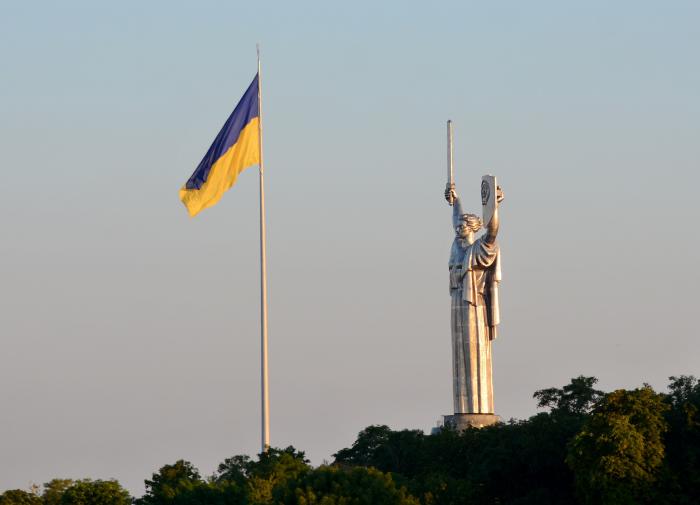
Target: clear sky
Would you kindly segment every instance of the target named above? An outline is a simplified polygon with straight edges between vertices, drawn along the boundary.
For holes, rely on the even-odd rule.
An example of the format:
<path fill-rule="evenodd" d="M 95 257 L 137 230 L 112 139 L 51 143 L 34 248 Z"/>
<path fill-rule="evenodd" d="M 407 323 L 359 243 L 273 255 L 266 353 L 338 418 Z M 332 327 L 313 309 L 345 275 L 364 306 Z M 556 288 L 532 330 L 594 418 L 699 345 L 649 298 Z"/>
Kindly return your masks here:
<path fill-rule="evenodd" d="M 525 418 L 536 411 L 532 393 L 581 374 L 598 376 L 603 390 L 649 384 L 664 391 L 669 375 L 700 374 L 698 323 L 700 184 L 700 3 L 692 1 L 383 2 L 26 2 L 0 1 L 0 169 L 2 173 L 0 223 L 0 491 L 60 477 L 116 479 L 140 496 L 144 480 L 161 466 L 184 457 L 209 475 L 225 457 L 259 449 L 259 322 L 257 169 L 248 169 L 217 206 L 190 220 L 177 195 L 255 73 L 255 42 L 262 44 L 268 228 L 272 444 L 304 449 L 316 465 L 350 443 L 370 423 L 427 430 L 452 409 L 447 261 L 452 238 L 450 210 L 445 201 L 445 120 L 454 119 L 456 185 L 466 207 L 478 212 L 480 176 L 495 173 L 507 196 L 501 207 L 502 327 L 494 347 L 495 411 L 504 418 Z"/>

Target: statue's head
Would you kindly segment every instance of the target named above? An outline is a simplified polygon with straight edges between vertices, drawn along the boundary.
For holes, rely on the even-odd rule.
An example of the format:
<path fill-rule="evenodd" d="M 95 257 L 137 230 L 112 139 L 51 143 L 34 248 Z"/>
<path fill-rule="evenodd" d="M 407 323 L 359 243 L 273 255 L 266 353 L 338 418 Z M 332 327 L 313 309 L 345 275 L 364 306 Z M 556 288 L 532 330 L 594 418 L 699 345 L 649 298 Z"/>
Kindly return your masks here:
<path fill-rule="evenodd" d="M 481 229 L 482 225 L 482 222 L 480 217 L 474 214 L 467 213 L 462 215 L 460 221 L 455 228 L 456 234 L 459 238 L 468 238 Z"/>

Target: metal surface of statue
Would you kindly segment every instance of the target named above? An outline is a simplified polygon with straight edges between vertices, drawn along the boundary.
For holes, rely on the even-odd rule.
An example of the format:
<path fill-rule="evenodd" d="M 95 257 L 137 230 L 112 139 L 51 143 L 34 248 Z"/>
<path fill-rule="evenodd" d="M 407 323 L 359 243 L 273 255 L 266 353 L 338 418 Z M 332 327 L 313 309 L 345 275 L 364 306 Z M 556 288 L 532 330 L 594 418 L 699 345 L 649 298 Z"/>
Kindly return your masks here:
<path fill-rule="evenodd" d="M 445 422 L 460 430 L 470 426 L 480 427 L 496 423 L 500 420 L 494 413 L 492 370 L 492 341 L 496 338 L 499 319 L 498 287 L 501 279 L 500 255 L 497 237 L 499 226 L 498 204 L 503 198 L 503 194 L 494 177 L 486 175 L 482 179 L 481 193 L 483 210 L 484 233 L 476 239 L 476 234 L 482 227 L 482 219 L 475 214 L 465 213 L 450 173 L 444 197 L 453 208 L 452 223 L 456 234 L 449 258 L 449 291 L 451 298 L 451 321 L 454 415 L 445 417 Z M 451 126 L 448 122 L 448 139 L 451 135 Z M 448 160 L 451 151 L 448 147 Z"/>

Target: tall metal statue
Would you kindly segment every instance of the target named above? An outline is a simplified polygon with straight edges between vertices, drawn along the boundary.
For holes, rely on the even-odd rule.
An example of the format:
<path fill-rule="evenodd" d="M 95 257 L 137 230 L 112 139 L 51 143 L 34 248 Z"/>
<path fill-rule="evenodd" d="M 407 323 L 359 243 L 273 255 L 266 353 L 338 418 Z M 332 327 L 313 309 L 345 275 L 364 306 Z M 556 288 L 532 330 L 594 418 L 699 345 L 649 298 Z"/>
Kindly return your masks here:
<path fill-rule="evenodd" d="M 503 200 L 503 194 L 494 177 L 486 174 L 482 179 L 481 192 L 483 220 L 477 215 L 464 212 L 461 201 L 456 191 L 451 168 L 451 123 L 448 121 L 448 181 L 444 196 L 453 209 L 452 223 L 456 234 L 449 258 L 449 290 L 451 298 L 451 319 L 454 416 L 445 416 L 445 421 L 460 430 L 470 426 L 479 427 L 495 423 L 500 419 L 494 413 L 492 370 L 492 341 L 496 338 L 499 319 L 498 287 L 501 277 L 499 247 L 497 241 L 499 222 L 498 204 Z M 475 234 L 481 230 L 483 225 L 486 231 L 477 238 Z"/>

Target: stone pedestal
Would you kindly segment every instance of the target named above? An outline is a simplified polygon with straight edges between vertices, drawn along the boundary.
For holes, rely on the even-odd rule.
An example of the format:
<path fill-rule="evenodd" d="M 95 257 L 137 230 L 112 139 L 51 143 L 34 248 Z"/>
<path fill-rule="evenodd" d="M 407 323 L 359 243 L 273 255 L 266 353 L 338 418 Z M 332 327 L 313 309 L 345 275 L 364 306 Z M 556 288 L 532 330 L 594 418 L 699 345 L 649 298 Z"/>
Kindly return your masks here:
<path fill-rule="evenodd" d="M 501 422 L 501 418 L 494 414 L 468 413 L 459 413 L 461 414 L 445 415 L 444 418 L 444 426 L 452 426 L 457 431 L 461 431 L 471 427 L 476 428 L 480 428 Z"/>

